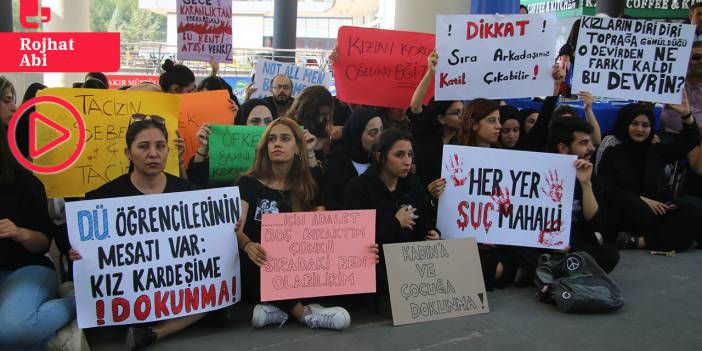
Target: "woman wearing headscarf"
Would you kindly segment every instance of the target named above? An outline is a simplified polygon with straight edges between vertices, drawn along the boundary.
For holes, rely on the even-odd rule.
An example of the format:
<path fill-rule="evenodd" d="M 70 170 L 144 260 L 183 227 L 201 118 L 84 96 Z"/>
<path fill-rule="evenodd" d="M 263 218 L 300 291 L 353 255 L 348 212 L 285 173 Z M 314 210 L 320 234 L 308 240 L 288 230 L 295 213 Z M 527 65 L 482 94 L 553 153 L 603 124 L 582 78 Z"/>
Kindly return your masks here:
<path fill-rule="evenodd" d="M 682 198 L 674 197 L 664 171 L 666 164 L 684 158 L 689 151 L 699 144 L 700 134 L 690 113 L 686 95 L 681 104 L 672 106 L 681 113 L 683 120 L 683 128 L 680 135 L 674 140 L 668 143 L 652 143 L 655 120 L 652 111 L 639 105 L 631 104 L 622 108 L 614 125 L 615 136 L 621 143 L 606 150 L 602 158 L 599 173 L 603 180 L 614 206 L 621 215 L 618 227 L 621 232 L 616 242 L 620 248 L 642 248 L 665 251 L 686 249 L 695 238 L 699 238 L 699 229 L 697 219 L 702 213 L 698 200 L 688 197 Z"/>
<path fill-rule="evenodd" d="M 383 122 L 376 110 L 372 108 L 364 107 L 353 112 L 344 126 L 342 134 L 342 145 L 331 153 L 326 161 L 325 170 L 324 193 L 328 209 L 333 210 L 343 209 L 343 199 L 344 189 L 350 180 L 362 174 L 368 169 L 371 159 L 371 152 L 380 134 L 383 130 Z"/>

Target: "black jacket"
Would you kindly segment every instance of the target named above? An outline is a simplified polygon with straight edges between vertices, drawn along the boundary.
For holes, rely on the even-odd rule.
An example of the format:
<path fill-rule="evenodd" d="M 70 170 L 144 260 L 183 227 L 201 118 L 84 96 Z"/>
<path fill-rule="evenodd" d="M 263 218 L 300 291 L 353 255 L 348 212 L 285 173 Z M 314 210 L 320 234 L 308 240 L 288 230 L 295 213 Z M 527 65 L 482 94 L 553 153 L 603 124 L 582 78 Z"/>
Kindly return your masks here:
<path fill-rule="evenodd" d="M 344 204 L 344 194 L 346 187 L 350 181 L 358 176 L 357 170 L 353 165 L 351 159 L 342 154 L 333 154 L 326 160 L 324 180 L 322 184 L 323 188 L 323 192 L 326 202 L 328 210 L 340 210 L 345 209 Z"/>
<path fill-rule="evenodd" d="M 411 109 L 407 109 L 407 115 L 411 123 L 411 131 L 413 142 L 413 148 L 415 157 L 414 162 L 416 166 L 416 173 L 423 185 L 426 186 L 433 181 L 441 177 L 441 171 L 443 148 L 444 145 L 442 133 L 442 126 L 437 122 L 436 118 L 427 106 L 423 106 L 423 111 L 418 114 L 412 113 Z"/>
<path fill-rule="evenodd" d="M 514 148 L 515 150 L 541 152 L 546 151 L 547 142 L 550 123 L 558 100 L 557 96 L 548 96 L 542 105 L 537 121 L 529 132 L 521 136 Z"/>
<path fill-rule="evenodd" d="M 426 205 L 427 201 L 423 187 L 417 177 L 411 174 L 404 178 L 399 179 L 395 191 L 391 192 L 382 181 L 373 168 L 369 168 L 366 172 L 350 181 L 346 188 L 344 199 L 346 209 L 376 209 L 376 243 L 380 244 L 419 241 L 423 240 L 428 231 L 432 229 L 429 224 Z M 420 217 L 415 220 L 416 224 L 413 230 L 401 228 L 399 221 L 395 217 L 396 212 L 404 205 L 410 205 L 418 210 L 414 213 Z"/>
<path fill-rule="evenodd" d="M 576 180 L 571 221 L 571 235 L 570 246 L 575 251 L 580 248 L 587 247 L 600 246 L 594 232 L 600 232 L 603 236 L 605 242 L 612 242 L 616 239 L 615 224 L 613 221 L 616 217 L 612 211 L 606 206 L 605 199 L 604 188 L 599 178 L 593 174 L 591 178 L 592 189 L 598 204 L 598 210 L 593 218 L 589 220 L 584 219 L 584 210 L 582 189 L 579 182 Z"/>

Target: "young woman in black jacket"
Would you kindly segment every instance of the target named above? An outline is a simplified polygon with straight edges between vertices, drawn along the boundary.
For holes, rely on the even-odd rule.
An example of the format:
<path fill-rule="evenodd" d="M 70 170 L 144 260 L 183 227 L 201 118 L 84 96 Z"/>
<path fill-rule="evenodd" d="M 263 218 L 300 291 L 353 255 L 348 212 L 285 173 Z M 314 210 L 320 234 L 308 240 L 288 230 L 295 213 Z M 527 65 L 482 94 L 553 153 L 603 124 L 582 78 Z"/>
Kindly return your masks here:
<path fill-rule="evenodd" d="M 376 209 L 376 243 L 380 244 L 419 241 L 439 239 L 439 232 L 431 226 L 427 213 L 427 202 L 426 193 L 418 178 L 410 172 L 414 154 L 411 139 L 408 133 L 398 130 L 391 129 L 383 131 L 376 146 L 371 165 L 364 173 L 349 182 L 344 197 L 345 209 Z M 376 279 L 377 283 L 377 292 L 382 293 L 387 292 L 387 273 L 385 269 L 385 265 L 382 261 L 377 267 Z"/>
<path fill-rule="evenodd" d="M 337 148 L 328 156 L 325 166 L 326 173 L 323 185 L 323 190 L 328 210 L 338 210 L 343 209 L 343 197 L 345 188 L 350 180 L 365 172 L 369 168 L 371 157 L 371 151 L 383 129 L 383 121 L 375 109 L 364 107 L 353 112 L 345 124 L 343 130 L 341 147 Z"/>
<path fill-rule="evenodd" d="M 643 248 L 666 251 L 686 249 L 695 238 L 700 238 L 700 231 L 697 221 L 702 212 L 698 199 L 688 197 L 680 198 L 674 197 L 666 178 L 664 171 L 666 164 L 682 159 L 700 142 L 699 131 L 690 113 L 686 95 L 681 104 L 672 107 L 680 112 L 683 118 L 683 128 L 680 135 L 671 142 L 654 144 L 652 130 L 655 126 L 653 111 L 632 103 L 622 108 L 614 125 L 615 133 L 621 144 L 605 149 L 598 174 L 602 177 L 613 205 L 621 215 L 617 228 L 623 232 L 618 239 L 619 248 Z"/>
<path fill-rule="evenodd" d="M 411 123 L 411 130 L 413 142 L 416 151 L 414 161 L 416 165 L 416 173 L 424 186 L 434 187 L 438 186 L 441 170 L 441 156 L 444 144 L 458 144 L 458 135 L 462 127 L 462 116 L 465 107 L 463 101 L 436 101 L 432 99 L 428 106 L 423 106 L 422 104 L 429 86 L 432 81 L 438 60 L 438 55 L 435 50 L 427 58 L 428 69 L 412 96 L 411 105 L 406 113 Z"/>

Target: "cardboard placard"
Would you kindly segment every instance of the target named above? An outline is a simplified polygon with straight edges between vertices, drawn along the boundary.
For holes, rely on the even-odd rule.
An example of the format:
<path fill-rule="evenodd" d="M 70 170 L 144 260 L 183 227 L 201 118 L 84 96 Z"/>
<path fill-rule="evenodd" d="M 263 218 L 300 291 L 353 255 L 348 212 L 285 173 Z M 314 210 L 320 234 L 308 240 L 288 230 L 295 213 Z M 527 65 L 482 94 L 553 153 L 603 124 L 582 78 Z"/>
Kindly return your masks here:
<path fill-rule="evenodd" d="M 676 104 L 681 102 L 695 30 L 695 26 L 678 23 L 668 23 L 660 21 L 631 20 L 627 19 L 583 16 L 578 37 L 572 84 L 572 92 L 588 91 L 597 96 Z"/>
<path fill-rule="evenodd" d="M 235 115 L 233 110 L 229 101 L 230 97 L 226 90 L 217 90 L 215 91 L 200 92 L 185 94 L 181 94 L 181 105 L 179 119 L 179 129 L 181 137 L 185 140 L 185 150 L 183 158 L 186 168 L 189 166 L 189 162 L 200 146 L 196 136 L 199 129 L 203 123 L 216 124 L 234 124 Z"/>
<path fill-rule="evenodd" d="M 79 328 L 151 322 L 206 312 L 233 305 L 240 299 L 240 273 L 235 224 L 240 214 L 240 195 L 237 187 L 196 191 L 92 200 L 66 203 L 66 215 L 69 237 L 72 246 L 83 258 L 74 262 L 74 280 Z"/>
<path fill-rule="evenodd" d="M 212 125 L 209 143 L 209 153 L 210 157 L 209 168 L 210 181 L 229 181 L 234 182 L 240 174 L 249 169 L 253 163 L 255 158 L 257 144 L 266 127 L 262 126 L 215 125 Z"/>
<path fill-rule="evenodd" d="M 387 270 L 394 326 L 490 312 L 475 238 L 458 239 L 390 244 L 383 245 Z"/>
<path fill-rule="evenodd" d="M 48 198 L 69 197 L 83 197 L 85 193 L 94 189 L 126 173 L 129 168 L 129 161 L 123 152 L 126 147 L 125 135 L 133 113 L 156 115 L 164 117 L 169 139 L 169 151 L 165 172 L 178 176 L 179 171 L 176 135 L 180 102 L 180 96 L 173 94 L 151 92 L 89 89 L 48 88 L 38 92 L 37 96 L 54 96 L 63 99 L 76 108 L 85 122 L 86 130 L 86 145 L 81 155 L 71 167 L 59 173 L 49 174 L 35 174 L 44 184 Z M 75 121 L 68 111 L 56 104 L 43 103 L 37 106 L 37 111 L 70 131 L 69 140 L 35 159 L 33 163 L 45 166 L 55 165 L 65 161 L 75 151 L 78 144 L 78 129 Z M 54 129 L 39 127 L 37 131 L 37 145 L 46 145 L 56 138 L 58 132 Z"/>
<path fill-rule="evenodd" d="M 435 77 L 436 100 L 468 100 L 478 98 L 515 98 L 552 95 L 553 89 L 552 68 L 556 55 L 553 48 L 557 33 L 557 21 L 554 14 L 534 15 L 441 15 L 436 17 L 437 49 L 439 56 Z"/>
<path fill-rule="evenodd" d="M 444 145 L 441 176 L 447 180 L 446 189 L 439 199 L 437 225 L 444 238 L 476 237 L 479 243 L 497 244 L 559 249 L 569 246 L 572 209 L 576 177 L 574 163 L 577 156 L 449 145 Z"/>
<path fill-rule="evenodd" d="M 328 88 L 331 76 L 331 72 L 322 71 L 318 69 L 309 68 L 302 66 L 269 60 L 261 59 L 256 62 L 255 67 L 256 74 L 253 86 L 257 89 L 252 98 L 262 98 L 271 95 L 270 91 L 275 75 L 283 74 L 290 78 L 292 82 L 292 97 L 299 95 L 307 86 L 322 85 Z"/>
<path fill-rule="evenodd" d="M 338 57 L 334 66 L 334 75 L 338 98 L 344 102 L 405 109 L 409 107 L 413 93 L 427 70 L 427 58 L 434 48 L 435 35 L 431 34 L 344 26 L 339 28 L 338 37 Z M 424 99 L 426 105 L 433 96 L 433 85 L 430 86 Z"/>
<path fill-rule="evenodd" d="M 233 46 L 232 31 L 232 1 L 212 0 L 203 1 L 177 0 L 176 5 L 178 46 L 177 55 L 179 60 L 203 61 L 208 62 L 212 60 L 225 63 L 233 61 L 232 50 Z"/>
<path fill-rule="evenodd" d="M 353 211 L 325 211 L 271 214 L 264 214 L 261 229 L 261 243 L 267 255 L 267 262 L 261 269 L 261 301 L 271 301 L 310 297 L 365 293 L 376 292 L 375 267 L 375 258 L 371 248 L 375 241 L 375 210 L 355 210 Z"/>

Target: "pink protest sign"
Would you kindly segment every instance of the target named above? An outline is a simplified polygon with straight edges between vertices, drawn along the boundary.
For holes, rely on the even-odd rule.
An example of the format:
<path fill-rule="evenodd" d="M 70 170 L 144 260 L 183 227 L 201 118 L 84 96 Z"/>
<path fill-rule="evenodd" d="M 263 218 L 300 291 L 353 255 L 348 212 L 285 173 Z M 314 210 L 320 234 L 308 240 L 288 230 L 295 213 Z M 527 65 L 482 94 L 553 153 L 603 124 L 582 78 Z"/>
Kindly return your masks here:
<path fill-rule="evenodd" d="M 357 210 L 353 211 L 326 211 L 274 214 L 267 214 L 263 216 L 261 232 L 261 243 L 267 255 L 267 262 L 261 269 L 261 301 L 272 301 L 299 298 L 376 292 L 375 258 L 370 248 L 375 242 L 375 210 Z"/>

